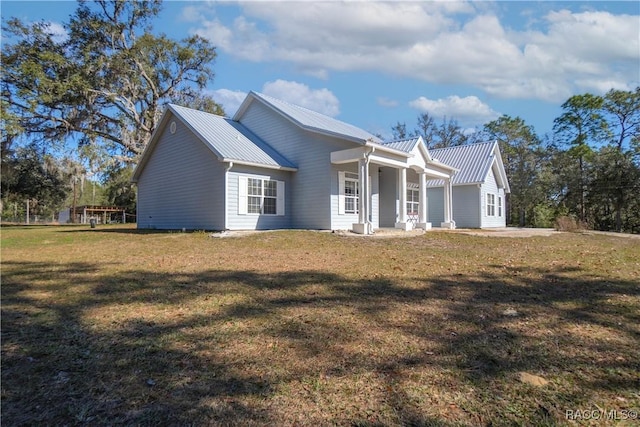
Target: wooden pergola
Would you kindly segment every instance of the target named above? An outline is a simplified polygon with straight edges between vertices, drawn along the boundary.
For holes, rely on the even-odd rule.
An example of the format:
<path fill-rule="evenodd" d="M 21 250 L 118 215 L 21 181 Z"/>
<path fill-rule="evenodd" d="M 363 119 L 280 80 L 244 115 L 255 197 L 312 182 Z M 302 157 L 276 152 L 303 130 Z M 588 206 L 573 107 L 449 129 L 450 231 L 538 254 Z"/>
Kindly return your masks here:
<path fill-rule="evenodd" d="M 83 205 L 85 206 L 76 206 L 74 213 L 74 208 L 70 208 L 70 217 L 76 223 L 88 224 L 91 219 L 95 219 L 97 223 L 105 224 L 111 221 L 113 214 L 120 214 L 122 217 L 122 222 L 126 224 L 126 212 L 124 208 L 112 206 Z"/>

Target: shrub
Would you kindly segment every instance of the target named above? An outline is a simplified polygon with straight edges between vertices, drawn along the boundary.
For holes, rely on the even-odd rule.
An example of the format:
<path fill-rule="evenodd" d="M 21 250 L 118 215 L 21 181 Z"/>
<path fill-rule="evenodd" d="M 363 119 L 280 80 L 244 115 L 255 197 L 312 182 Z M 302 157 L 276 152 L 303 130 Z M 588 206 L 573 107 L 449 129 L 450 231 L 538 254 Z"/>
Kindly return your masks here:
<path fill-rule="evenodd" d="M 554 226 L 557 231 L 577 232 L 586 229 L 584 222 L 578 221 L 575 217 L 571 216 L 560 216 L 556 218 Z"/>

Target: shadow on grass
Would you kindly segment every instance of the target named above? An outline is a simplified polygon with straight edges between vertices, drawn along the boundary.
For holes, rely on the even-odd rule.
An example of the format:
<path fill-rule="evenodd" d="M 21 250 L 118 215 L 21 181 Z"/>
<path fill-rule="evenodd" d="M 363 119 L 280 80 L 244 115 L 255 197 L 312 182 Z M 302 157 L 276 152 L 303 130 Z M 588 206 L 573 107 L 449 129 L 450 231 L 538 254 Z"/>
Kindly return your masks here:
<path fill-rule="evenodd" d="M 2 307 L 2 420 L 4 425 L 64 424 L 156 425 L 213 424 L 245 425 L 334 423 L 345 425 L 479 425 L 502 421 L 540 425 L 548 414 L 576 407 L 605 392 L 626 395 L 638 392 L 640 367 L 637 357 L 639 315 L 636 302 L 640 289 L 635 281 L 603 280 L 582 275 L 580 269 L 523 270 L 495 266 L 481 274 L 404 278 L 381 277 L 354 279 L 323 271 L 293 271 L 269 274 L 252 271 L 207 270 L 196 273 L 128 271 L 105 276 L 99 263 L 58 264 L 4 262 L 3 266 Z M 514 380 L 522 370 L 558 379 L 558 383 L 540 391 Z M 474 401 L 457 402 L 453 391 L 475 395 Z M 492 412 L 502 408 L 507 415 Z"/>

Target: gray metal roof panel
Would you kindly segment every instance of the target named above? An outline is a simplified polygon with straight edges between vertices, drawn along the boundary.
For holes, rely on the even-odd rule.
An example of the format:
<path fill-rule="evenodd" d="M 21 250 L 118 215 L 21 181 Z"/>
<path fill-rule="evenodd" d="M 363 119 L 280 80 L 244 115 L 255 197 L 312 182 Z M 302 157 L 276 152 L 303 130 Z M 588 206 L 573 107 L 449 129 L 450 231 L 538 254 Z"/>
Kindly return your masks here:
<path fill-rule="evenodd" d="M 347 137 L 363 141 L 370 140 L 377 143 L 383 142 L 374 135 L 353 125 L 341 121 L 312 110 L 266 95 L 252 91 L 251 94 L 278 110 L 283 114 L 306 129 L 323 133 L 333 134 Z"/>
<path fill-rule="evenodd" d="M 296 166 L 241 124 L 228 118 L 209 113 L 171 104 L 170 109 L 198 134 L 205 143 L 209 145 L 223 159 L 245 162 L 274 167 L 296 168 Z"/>
<path fill-rule="evenodd" d="M 441 162 L 459 169 L 459 172 L 455 174 L 452 180 L 452 185 L 460 185 L 478 183 L 484 182 L 491 167 L 494 159 L 494 149 L 496 142 L 489 142 L 479 143 L 450 147 L 429 150 L 431 157 Z M 444 180 L 427 180 L 427 186 L 432 187 L 438 187 L 444 185 Z"/>
<path fill-rule="evenodd" d="M 420 137 L 416 137 L 414 138 L 404 139 L 400 140 L 385 142 L 382 144 L 386 147 L 391 148 L 408 153 L 410 153 L 414 148 Z"/>

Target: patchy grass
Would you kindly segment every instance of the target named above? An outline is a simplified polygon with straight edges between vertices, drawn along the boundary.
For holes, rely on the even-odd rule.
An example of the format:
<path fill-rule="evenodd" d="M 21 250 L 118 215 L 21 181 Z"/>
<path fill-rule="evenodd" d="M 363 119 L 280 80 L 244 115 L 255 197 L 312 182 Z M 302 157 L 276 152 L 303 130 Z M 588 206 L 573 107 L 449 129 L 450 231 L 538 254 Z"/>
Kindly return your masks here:
<path fill-rule="evenodd" d="M 230 239 L 212 239 L 205 233 L 140 232 L 126 225 L 93 229 L 82 227 L 3 227 L 2 235 L 2 425 L 351 425 L 361 426 L 394 425 L 470 426 L 485 425 L 587 425 L 593 421 L 567 419 L 567 410 L 618 416 L 618 420 L 598 420 L 598 425 L 631 425 L 634 420 L 622 420 L 640 409 L 640 240 L 569 233 L 522 239 L 478 237 L 438 231 L 404 239 L 377 239 L 346 237 L 327 233 L 288 231 L 265 233 Z M 519 380 L 523 372 L 546 379 L 549 383 L 539 387 Z"/>

